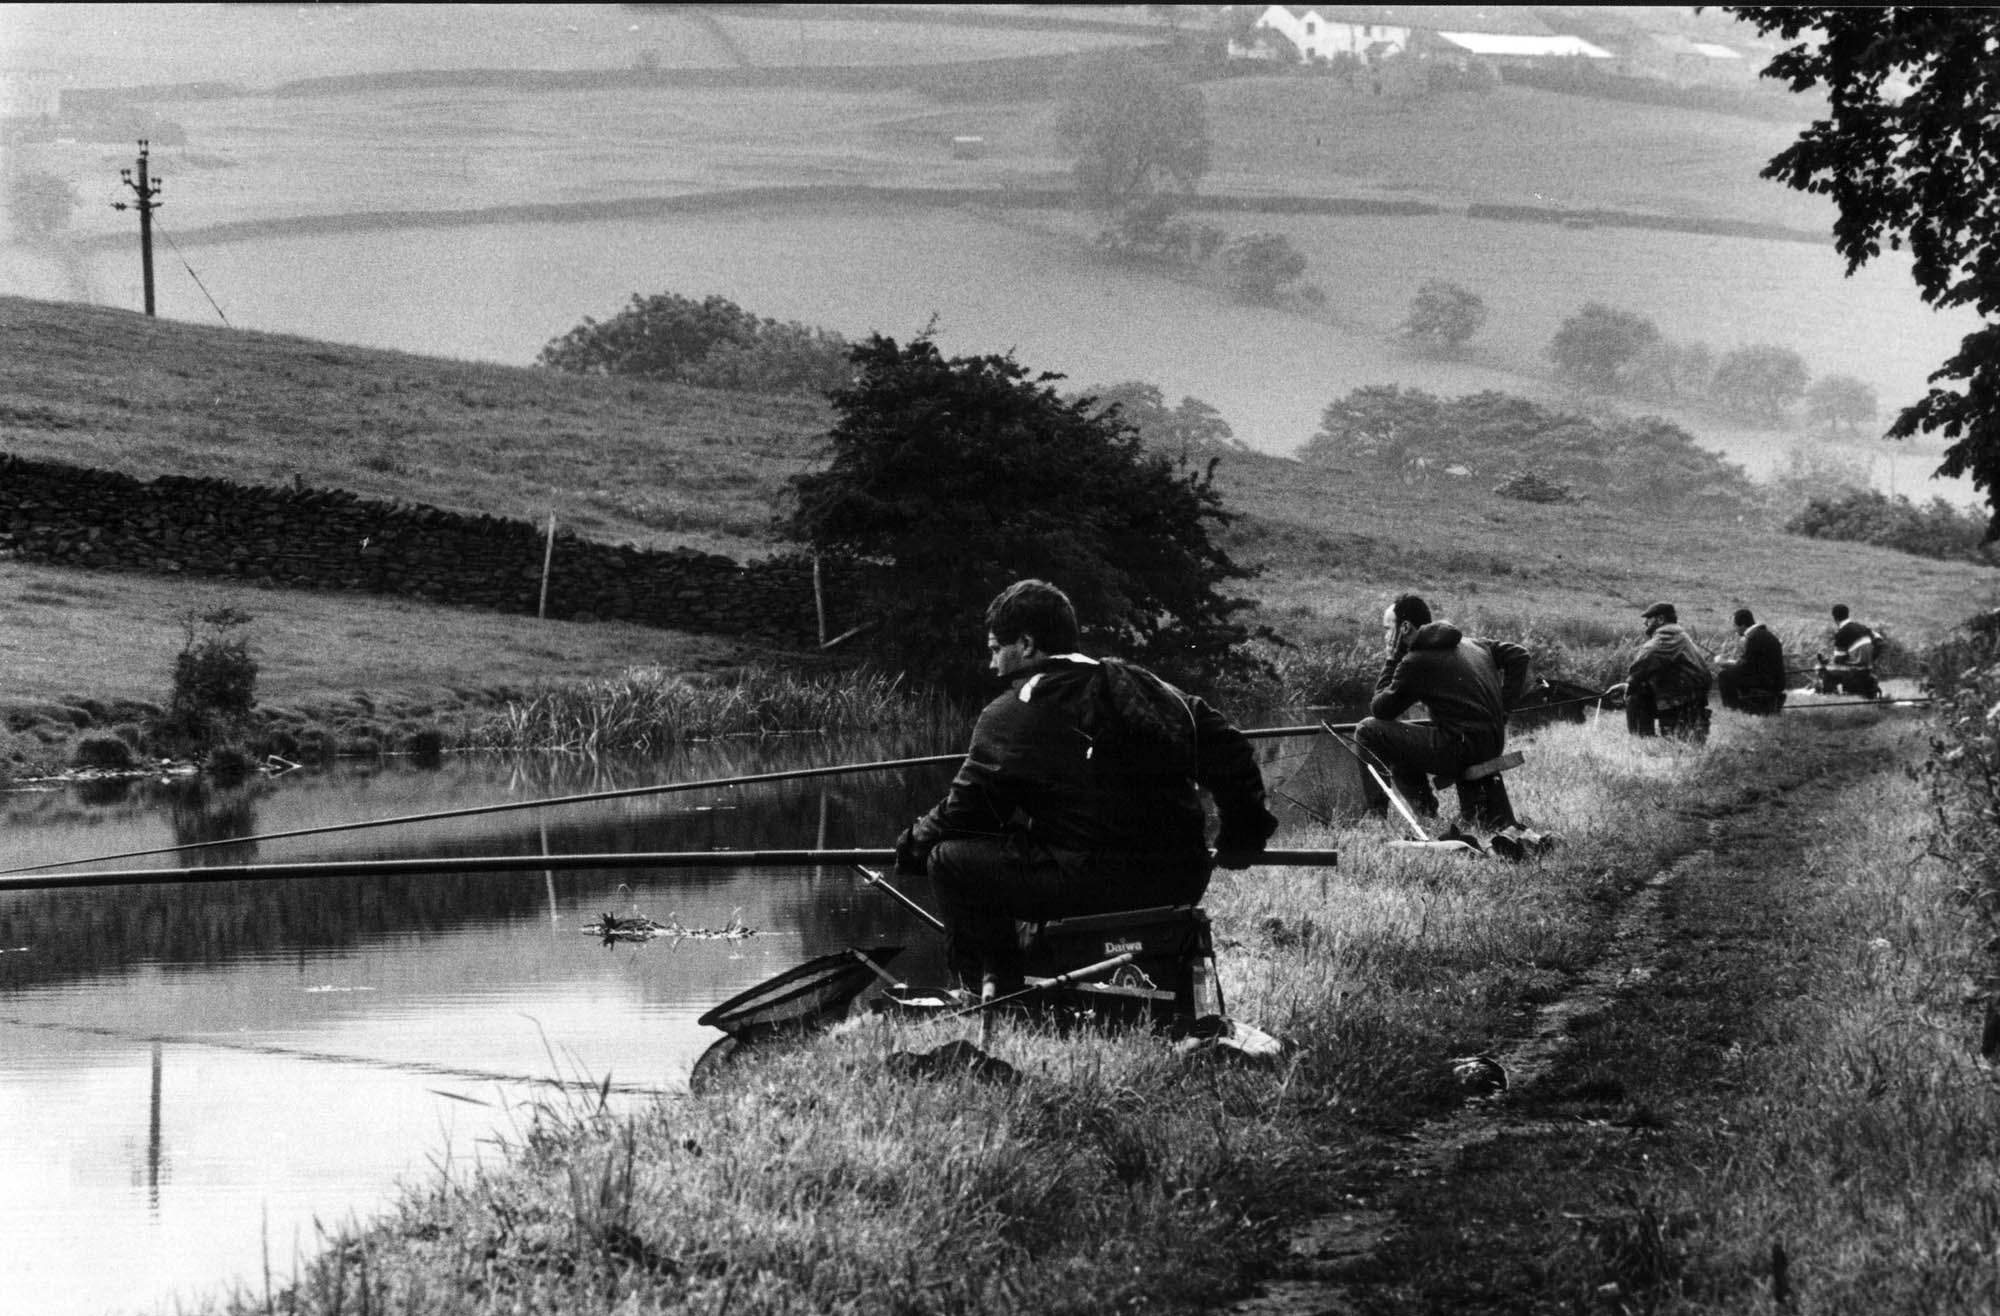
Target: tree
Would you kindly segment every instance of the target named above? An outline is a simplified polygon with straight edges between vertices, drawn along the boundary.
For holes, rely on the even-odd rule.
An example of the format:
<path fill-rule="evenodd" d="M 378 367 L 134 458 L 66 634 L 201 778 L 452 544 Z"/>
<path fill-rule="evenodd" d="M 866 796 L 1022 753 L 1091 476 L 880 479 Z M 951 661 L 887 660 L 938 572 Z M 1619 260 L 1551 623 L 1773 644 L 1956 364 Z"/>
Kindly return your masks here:
<path fill-rule="evenodd" d="M 1657 326 L 1645 317 L 1597 303 L 1588 303 L 1563 322 L 1546 350 L 1561 380 L 1599 392 L 1615 392 L 1621 387 L 1623 369 L 1662 338 Z"/>
<path fill-rule="evenodd" d="M 963 693 L 985 682 L 979 647 L 984 606 L 1013 579 L 1037 575 L 1061 585 L 1076 602 L 1092 648 L 1142 661 L 1197 688 L 1251 664 L 1238 648 L 1253 632 L 1234 618 L 1251 603 L 1220 592 L 1228 582 L 1251 577 L 1210 535 L 1231 520 L 1213 483 L 1214 461 L 1197 468 L 1144 449 L 1133 427 L 1084 398 L 1064 400 L 1051 387 L 1059 375 L 1030 373 L 1008 356 L 945 358 L 927 337 L 904 344 L 876 334 L 851 351 L 854 381 L 831 395 L 837 419 L 829 434 L 830 463 L 792 480 L 793 508 L 779 526 L 786 537 L 829 559 L 886 573 L 866 605 L 881 623 L 879 655 L 926 684 Z"/>
<path fill-rule="evenodd" d="M 820 391 L 846 382 L 848 342 L 836 332 L 757 316 L 718 294 L 698 302 L 677 294 L 663 293 L 645 297 L 634 294 L 627 308 L 603 324 L 590 318 L 543 347 L 536 361 L 538 365 L 574 373 L 634 376 L 722 388 L 767 392 Z"/>
<path fill-rule="evenodd" d="M 1259 231 L 1239 236 L 1228 243 L 1223 252 L 1232 291 L 1243 300 L 1262 305 L 1275 305 L 1281 301 L 1284 288 L 1305 272 L 1307 261 L 1288 237 L 1279 233 Z"/>
<path fill-rule="evenodd" d="M 1920 298 L 1935 308 L 1971 307 L 1987 322 L 1963 338 L 1958 352 L 1932 373 L 1927 395 L 1901 410 L 1888 433 L 1895 439 L 1936 432 L 1951 440 L 1937 473 L 1946 476 L 1969 475 L 1992 509 L 1987 538 L 2000 538 L 2000 324 L 1992 323 L 2000 313 L 2000 66 L 1991 53 L 2000 37 L 2000 11 L 1989 7 L 1859 6 L 1855 7 L 1729 7 L 1738 18 L 1790 42 L 1762 71 L 1801 93 L 1823 88 L 1829 108 L 1767 165 L 1762 176 L 1832 199 L 1838 210 L 1833 236 L 1850 274 L 1883 250 L 1908 246 Z"/>
<path fill-rule="evenodd" d="M 1764 343 L 1735 349 L 1725 354 L 1714 369 L 1710 388 L 1715 399 L 1731 411 L 1769 423 L 1781 422 L 1788 409 L 1805 394 L 1810 375 L 1804 360 L 1793 350 Z"/>
<path fill-rule="evenodd" d="M 1200 90 L 1181 81 L 1169 70 L 1130 52 L 1105 52 L 1080 60 L 1064 83 L 1054 126 L 1059 142 L 1074 155 L 1073 173 L 1080 198 L 1089 209 L 1113 218 L 1145 202 L 1191 193 L 1208 169 L 1212 145 Z"/>
<path fill-rule="evenodd" d="M 1679 342 L 1663 338 L 1640 350 L 1619 372 L 1619 378 L 1635 394 L 1663 400 L 1679 400 L 1708 396 L 1715 369 L 1713 354 L 1708 345 L 1698 342 Z"/>
<path fill-rule="evenodd" d="M 1488 311 L 1483 299 L 1469 290 L 1445 280 L 1431 279 L 1421 284 L 1412 303 L 1409 317 L 1400 329 L 1404 335 L 1425 346 L 1448 353 L 1456 353 L 1486 322 Z"/>
<path fill-rule="evenodd" d="M 16 238 L 30 242 L 57 237 L 68 229 L 79 198 L 76 188 L 66 179 L 44 171 L 21 170 L 8 173 L 6 181 L 7 206 Z"/>
<path fill-rule="evenodd" d="M 1135 430 L 1149 449 L 1189 461 L 1225 452 L 1248 450 L 1214 407 L 1192 396 L 1184 397 L 1176 407 L 1169 409 L 1158 386 L 1138 380 L 1091 388 L 1076 396 L 1095 414 L 1105 417 L 1116 407 L 1116 420 Z"/>
<path fill-rule="evenodd" d="M 1822 426 L 1827 434 L 1843 431 L 1851 433 L 1876 418 L 1878 411 L 1878 396 L 1871 385 L 1851 375 L 1837 374 L 1823 377 L 1812 384 L 1805 394 L 1806 413 L 1809 420 Z"/>

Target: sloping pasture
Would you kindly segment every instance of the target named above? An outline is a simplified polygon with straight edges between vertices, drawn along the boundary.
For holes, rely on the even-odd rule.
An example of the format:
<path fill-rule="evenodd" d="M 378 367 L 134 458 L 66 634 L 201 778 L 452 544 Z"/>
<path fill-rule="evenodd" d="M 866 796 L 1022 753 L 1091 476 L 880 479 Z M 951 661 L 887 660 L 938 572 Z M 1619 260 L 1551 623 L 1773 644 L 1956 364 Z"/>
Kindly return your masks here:
<path fill-rule="evenodd" d="M 586 316 L 606 318 L 637 293 L 722 294 L 761 314 L 826 326 L 855 338 L 875 330 L 904 339 L 930 327 L 950 352 L 1013 352 L 1027 365 L 1064 374 L 1077 386 L 1141 379 L 1215 405 L 1243 440 L 1263 452 L 1293 452 L 1315 433 L 1324 405 L 1357 386 L 1392 382 L 1449 395 L 1492 388 L 1558 400 L 1542 352 L 1561 320 L 1592 299 L 1653 316 L 1668 337 L 1728 348 L 1766 341 L 1795 347 L 1817 373 L 1848 372 L 1874 383 L 1886 407 L 1916 396 L 1966 326 L 1918 304 L 1891 257 L 1847 279 L 1830 247 L 1611 228 L 1579 230 L 1442 215 L 1396 218 L 1229 216 L 1230 227 L 1286 231 L 1312 262 L 1305 278 L 1327 289 L 1328 305 L 1308 312 L 1246 306 L 1201 281 L 1107 260 L 1089 245 L 1087 220 L 1060 213 L 801 203 L 635 220 L 414 227 L 188 247 L 203 284 L 237 326 L 445 356 L 519 364 Z M 1462 362 L 1414 355 L 1393 334 L 1420 281 L 1447 277 L 1481 293 L 1492 317 Z M 1666 410 L 1706 444 L 1762 473 L 1799 433 L 1753 430 L 1710 416 L 1632 403 L 1636 410 Z M 136 262 L 107 252 L 90 258 L 94 287 L 114 305 L 136 302 Z M 163 278 L 165 314 L 212 324 L 215 313 L 188 279 Z M 1933 463 L 1933 445 L 1903 466 L 1903 492 Z"/>

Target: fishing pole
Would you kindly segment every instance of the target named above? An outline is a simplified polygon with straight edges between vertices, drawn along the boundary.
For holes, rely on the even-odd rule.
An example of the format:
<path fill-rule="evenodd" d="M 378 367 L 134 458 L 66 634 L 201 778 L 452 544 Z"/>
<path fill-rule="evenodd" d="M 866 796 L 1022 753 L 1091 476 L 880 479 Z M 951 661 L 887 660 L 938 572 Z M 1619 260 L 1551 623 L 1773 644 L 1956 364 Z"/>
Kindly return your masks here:
<path fill-rule="evenodd" d="M 957 763 L 966 757 L 963 751 L 945 754 L 793 769 L 684 782 L 661 783 L 534 800 L 504 802 L 377 819 L 322 825 L 246 836 L 134 850 L 70 860 L 0 869 L 1 876 L 143 857 L 184 853 L 225 845 L 240 845 L 405 824 L 430 822 L 568 804 L 587 803 L 705 789 L 718 789 L 822 777 Z M 1321 734 L 1320 725 L 1262 728 L 1243 731 L 1250 740 Z"/>
<path fill-rule="evenodd" d="M 420 876 L 642 868 L 886 866 L 895 862 L 895 851 L 887 849 L 782 849 L 660 852 L 631 852 L 401 858 L 208 866 L 189 868 L 105 870 L 56 873 L 41 872 L 0 875 L 0 892 L 104 886 L 355 877 Z M 1251 866 L 1337 866 L 1337 852 L 1328 848 L 1260 851 Z"/>
<path fill-rule="evenodd" d="M 1811 703 L 1786 703 L 1783 711 L 1813 711 L 1824 708 L 1857 707 L 1924 706 L 1937 702 L 1933 697 L 1905 697 L 1907 698 L 1856 699 Z"/>

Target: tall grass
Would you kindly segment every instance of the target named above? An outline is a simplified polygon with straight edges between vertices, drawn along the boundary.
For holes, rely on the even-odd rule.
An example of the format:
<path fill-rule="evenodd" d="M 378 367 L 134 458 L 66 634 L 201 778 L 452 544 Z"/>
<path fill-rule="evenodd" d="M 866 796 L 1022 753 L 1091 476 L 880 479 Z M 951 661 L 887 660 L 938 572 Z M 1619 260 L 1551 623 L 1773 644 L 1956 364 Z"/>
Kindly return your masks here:
<path fill-rule="evenodd" d="M 869 671 L 815 675 L 765 668 L 748 669 L 727 682 L 702 681 L 660 667 L 641 667 L 610 678 L 537 686 L 470 733 L 475 748 L 578 752 L 655 751 L 678 744 L 727 736 L 872 731 L 932 732 L 944 737 L 963 731 L 964 715 L 941 697 L 912 691 L 900 677 Z"/>

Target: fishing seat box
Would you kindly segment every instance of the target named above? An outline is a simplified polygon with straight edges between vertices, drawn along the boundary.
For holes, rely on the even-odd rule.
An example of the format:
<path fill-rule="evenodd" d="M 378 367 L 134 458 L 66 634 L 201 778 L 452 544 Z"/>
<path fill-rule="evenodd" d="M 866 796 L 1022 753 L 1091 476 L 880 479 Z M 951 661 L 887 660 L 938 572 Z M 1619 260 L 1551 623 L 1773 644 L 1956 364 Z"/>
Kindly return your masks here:
<path fill-rule="evenodd" d="M 1020 924 L 1028 981 L 1046 980 L 1129 952 L 1134 960 L 1111 972 L 1059 989 L 1066 1002 L 1121 1021 L 1162 1023 L 1223 1014 L 1209 920 L 1204 910 L 1194 906 L 1167 906 Z"/>

